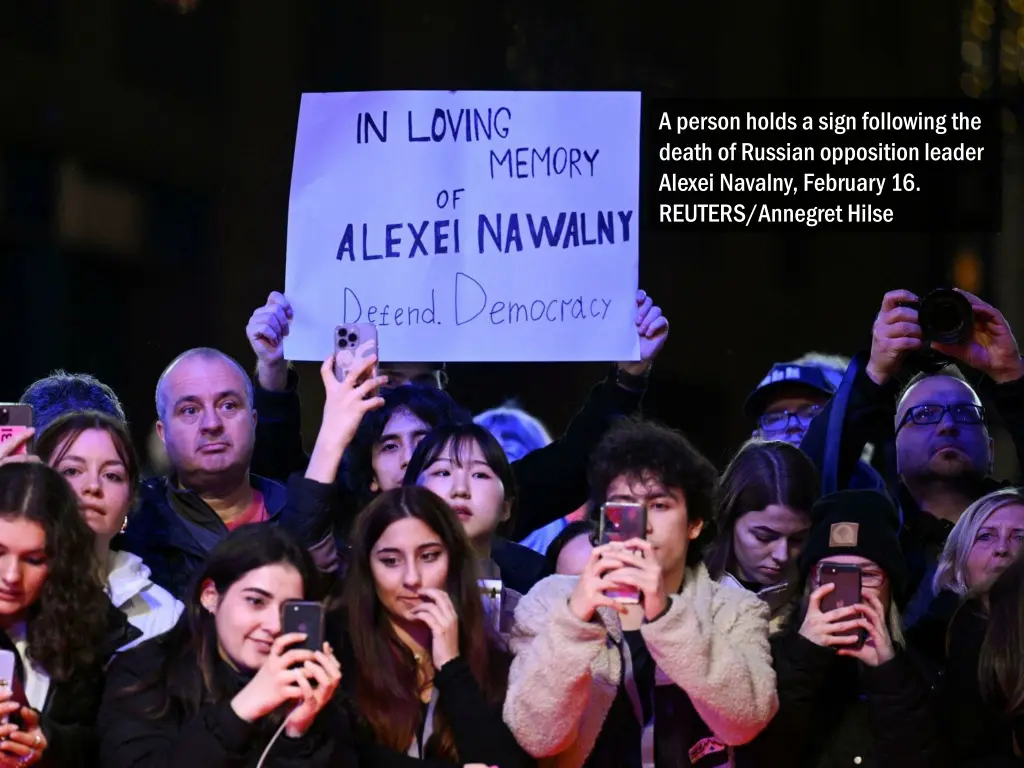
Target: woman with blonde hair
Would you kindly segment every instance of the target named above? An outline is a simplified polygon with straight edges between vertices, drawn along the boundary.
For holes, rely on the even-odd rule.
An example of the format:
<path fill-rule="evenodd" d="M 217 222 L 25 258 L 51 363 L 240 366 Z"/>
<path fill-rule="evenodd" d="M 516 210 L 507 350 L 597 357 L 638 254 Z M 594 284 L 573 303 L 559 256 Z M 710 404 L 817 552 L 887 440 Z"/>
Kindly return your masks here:
<path fill-rule="evenodd" d="M 1024 492 L 1018 488 L 1006 488 L 983 496 L 966 509 L 950 533 L 938 560 L 933 582 L 935 595 L 926 614 L 907 633 L 908 642 L 929 659 L 936 669 L 944 667 L 954 646 L 982 631 L 987 594 L 997 577 L 1006 570 L 1016 557 L 1024 540 Z"/>

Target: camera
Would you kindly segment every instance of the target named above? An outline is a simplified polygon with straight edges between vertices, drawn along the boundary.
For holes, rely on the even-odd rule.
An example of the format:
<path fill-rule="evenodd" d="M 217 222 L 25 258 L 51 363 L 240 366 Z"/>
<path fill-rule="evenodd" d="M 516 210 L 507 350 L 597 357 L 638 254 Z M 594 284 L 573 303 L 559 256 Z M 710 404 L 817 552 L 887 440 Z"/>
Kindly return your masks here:
<path fill-rule="evenodd" d="M 5 407 L 0 409 L 0 426 L 5 426 L 9 424 L 10 418 L 10 414 L 9 409 Z"/>
<path fill-rule="evenodd" d="M 973 330 L 973 310 L 969 301 L 957 291 L 946 288 L 941 288 L 928 293 L 924 298 L 912 305 L 918 310 L 918 320 L 925 343 L 933 342 L 944 344 L 962 344 L 970 338 Z"/>

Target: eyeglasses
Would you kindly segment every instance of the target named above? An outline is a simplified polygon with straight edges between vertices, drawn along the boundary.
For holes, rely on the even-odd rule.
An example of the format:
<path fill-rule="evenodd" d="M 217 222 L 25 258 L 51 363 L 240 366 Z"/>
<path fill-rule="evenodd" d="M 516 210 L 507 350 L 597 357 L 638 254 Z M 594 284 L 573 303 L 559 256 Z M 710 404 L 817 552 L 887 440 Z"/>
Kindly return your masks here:
<path fill-rule="evenodd" d="M 861 568 L 861 584 L 862 588 L 866 588 L 877 589 L 882 587 L 886 580 L 885 572 L 872 568 Z M 822 566 L 831 565 L 826 561 L 821 561 L 814 566 L 811 573 L 813 582 L 815 587 L 821 586 L 821 572 Z"/>
<path fill-rule="evenodd" d="M 767 433 L 774 432 L 779 432 L 787 429 L 792 418 L 796 418 L 799 425 L 804 428 L 808 427 L 813 418 L 821 412 L 822 406 L 815 404 L 806 404 L 793 411 L 784 410 L 765 413 L 759 419 L 759 424 L 762 431 Z"/>
<path fill-rule="evenodd" d="M 932 404 L 922 404 L 909 408 L 896 430 L 898 432 L 909 423 L 921 426 L 939 424 L 948 411 L 954 423 L 966 425 L 977 425 L 985 423 L 985 411 L 983 407 L 970 403 L 959 403 L 954 405 Z"/>

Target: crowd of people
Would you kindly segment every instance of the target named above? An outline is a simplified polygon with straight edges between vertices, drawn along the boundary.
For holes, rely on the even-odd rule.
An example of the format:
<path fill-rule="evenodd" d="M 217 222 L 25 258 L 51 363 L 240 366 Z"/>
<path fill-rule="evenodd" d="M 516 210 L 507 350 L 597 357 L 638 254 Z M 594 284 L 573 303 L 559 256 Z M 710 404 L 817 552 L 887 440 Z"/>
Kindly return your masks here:
<path fill-rule="evenodd" d="M 926 339 L 911 292 L 894 290 L 883 297 L 868 349 L 848 358 L 816 354 L 775 364 L 743 404 L 752 432 L 721 473 L 682 433 L 641 415 L 649 374 L 670 333 L 661 309 L 641 290 L 635 310 L 641 360 L 612 365 L 558 438 L 512 403 L 474 417 L 447 394 L 444 365 L 363 362 L 340 381 L 331 358 L 320 369 L 326 400 L 312 452 L 304 450 L 297 372 L 282 355 L 294 310 L 279 292 L 253 313 L 246 330 L 256 361 L 255 374 L 215 348 L 188 349 L 170 362 L 155 385 L 156 432 L 169 468 L 160 475 L 143 471 L 117 394 L 90 374 L 58 372 L 29 386 L 19 401 L 33 408 L 35 427 L 0 445 L 0 652 L 15 658 L 13 680 L 0 679 L 0 766 L 139 767 L 392 766 L 671 768 L 678 766 L 869 766 L 994 768 L 1024 765 L 1024 565 L 1017 558 L 1024 535 L 1024 491 L 992 478 L 995 419 L 1007 429 L 1024 467 L 1024 360 L 1000 311 L 969 293 L 974 323 L 965 341 L 947 345 Z M 611 508 L 643 509 L 643 529 L 617 538 Z M 317 605 L 323 622 L 286 628 L 286 608 Z"/>

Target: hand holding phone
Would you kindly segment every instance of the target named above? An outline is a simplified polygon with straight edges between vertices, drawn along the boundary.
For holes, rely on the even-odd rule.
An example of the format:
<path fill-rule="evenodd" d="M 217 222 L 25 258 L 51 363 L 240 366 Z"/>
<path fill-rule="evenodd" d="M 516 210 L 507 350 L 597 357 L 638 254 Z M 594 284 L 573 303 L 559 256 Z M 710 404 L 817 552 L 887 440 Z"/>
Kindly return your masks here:
<path fill-rule="evenodd" d="M 610 502 L 602 505 L 599 526 L 599 540 L 601 544 L 622 543 L 634 539 L 646 539 L 647 520 L 646 515 L 646 508 L 643 504 L 631 502 Z M 640 594 L 638 589 L 631 587 L 623 587 L 605 592 L 608 596 L 623 604 L 636 604 L 640 602 Z M 609 574 L 609 580 L 614 581 L 614 574 Z"/>
<path fill-rule="evenodd" d="M 821 603 L 821 609 L 824 614 L 840 608 L 862 604 L 862 574 L 859 566 L 824 562 L 820 567 L 820 579 L 822 585 L 830 583 L 835 585 L 835 589 L 823 597 Z M 858 649 L 863 646 L 866 638 L 866 631 L 861 627 L 853 634 L 857 637 L 856 642 L 843 646 L 852 649 Z"/>

